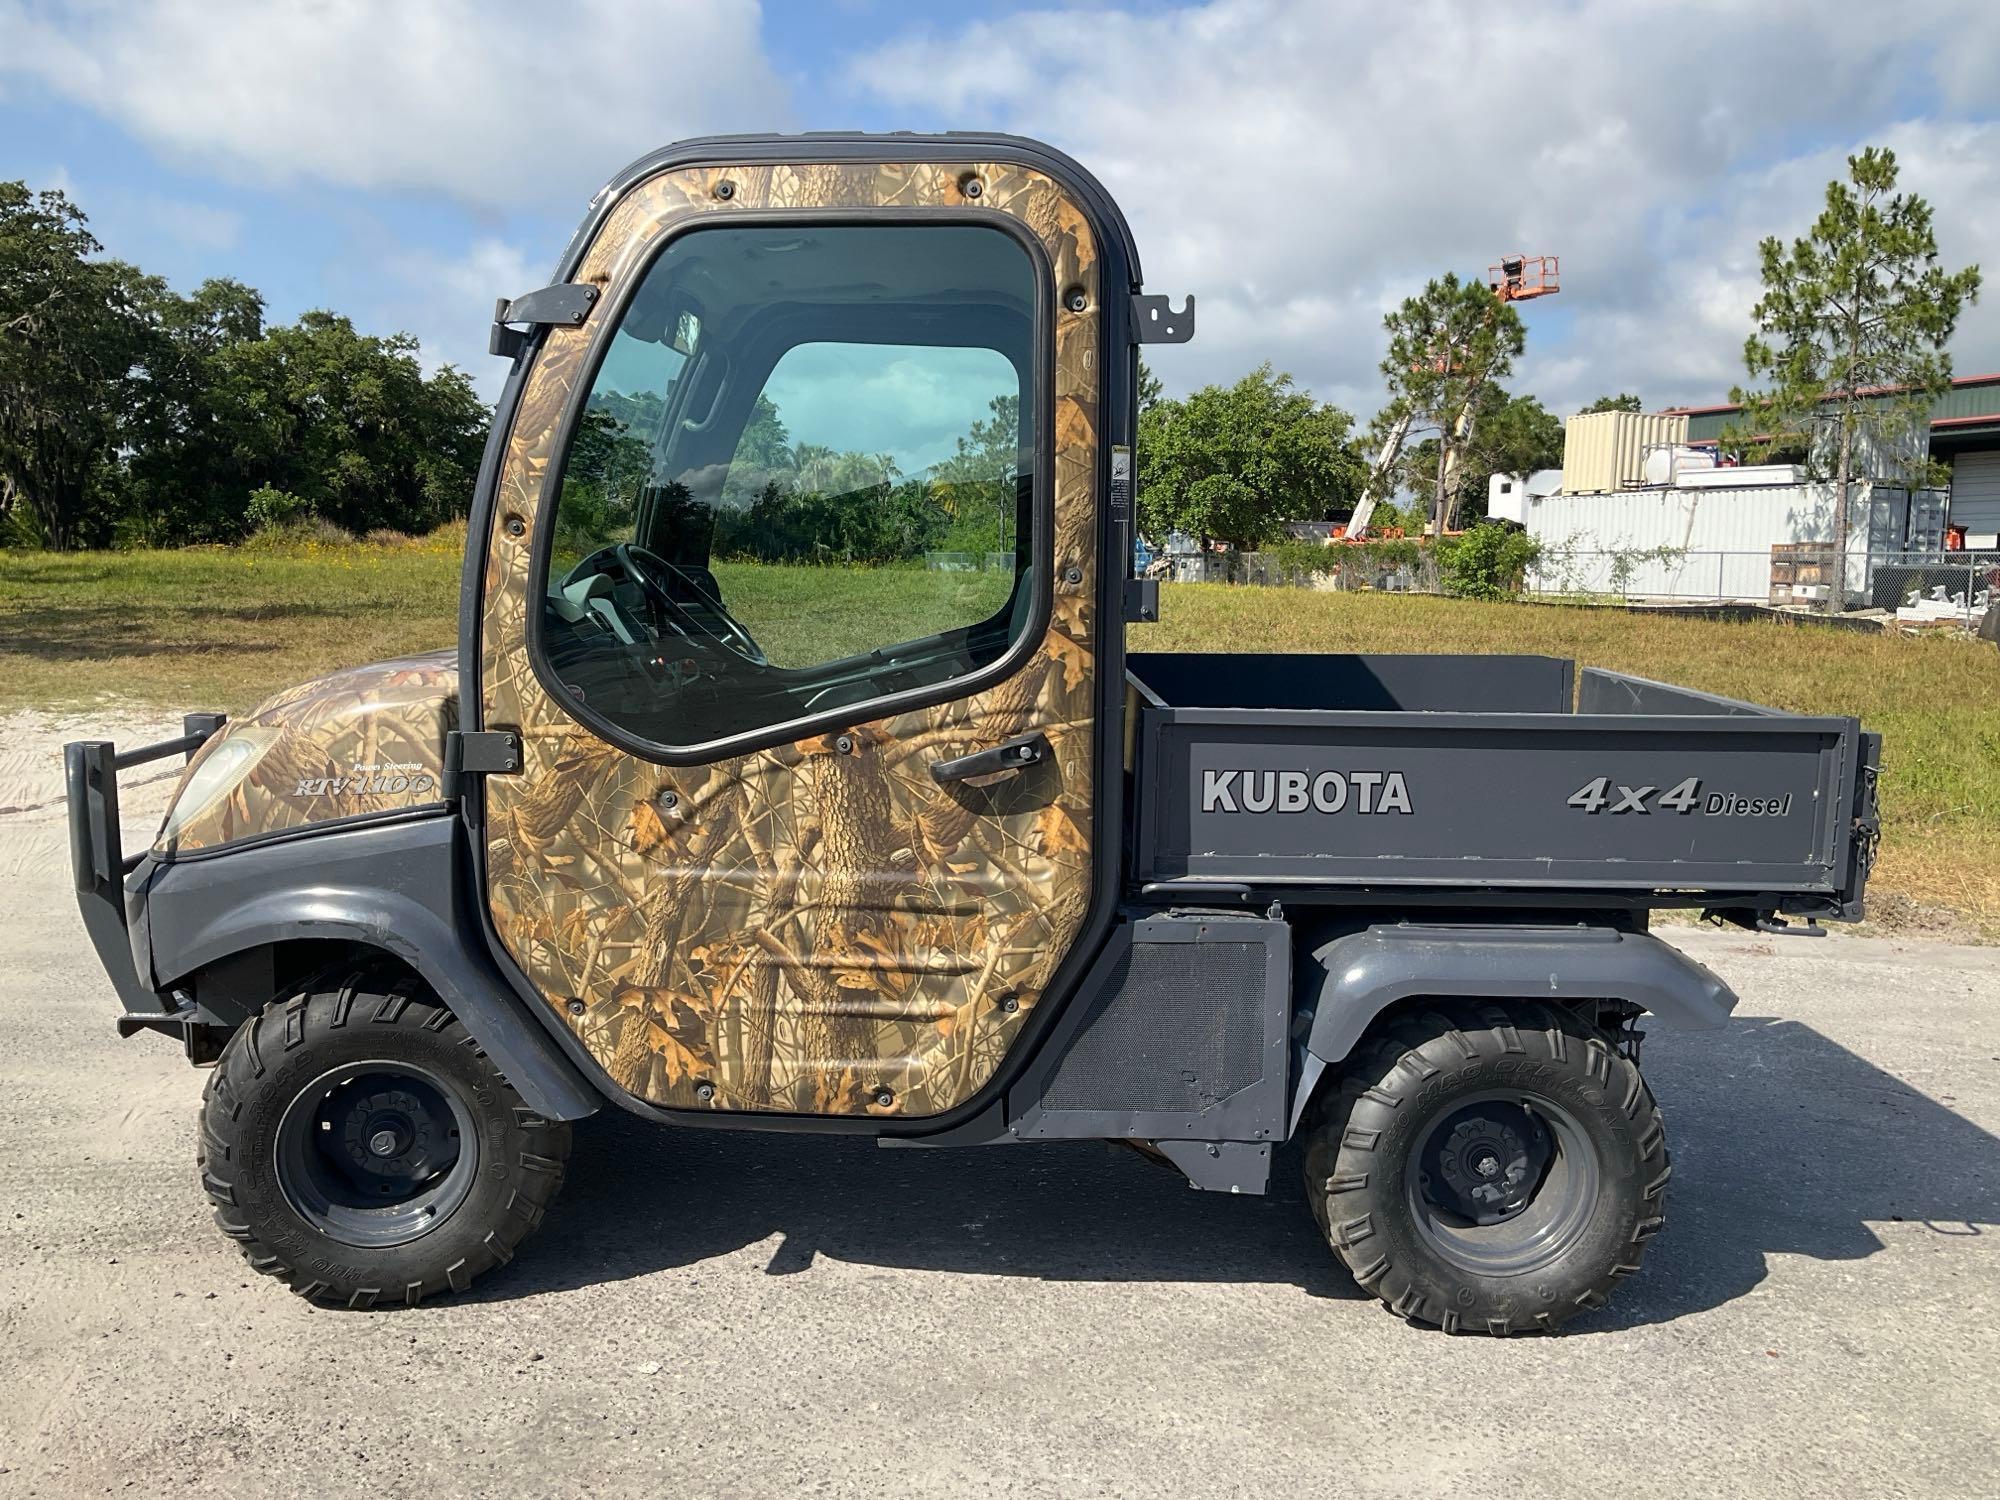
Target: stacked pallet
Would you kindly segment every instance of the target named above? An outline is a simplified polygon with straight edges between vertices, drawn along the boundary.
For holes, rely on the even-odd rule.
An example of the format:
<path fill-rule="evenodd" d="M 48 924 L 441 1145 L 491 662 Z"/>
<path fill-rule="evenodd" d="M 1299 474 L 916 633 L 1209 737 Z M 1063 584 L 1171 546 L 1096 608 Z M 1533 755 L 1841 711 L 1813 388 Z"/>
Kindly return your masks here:
<path fill-rule="evenodd" d="M 1829 596 L 1834 551 L 1824 542 L 1772 544 L 1771 554 L 1769 603 L 1783 605 L 1823 601 Z"/>

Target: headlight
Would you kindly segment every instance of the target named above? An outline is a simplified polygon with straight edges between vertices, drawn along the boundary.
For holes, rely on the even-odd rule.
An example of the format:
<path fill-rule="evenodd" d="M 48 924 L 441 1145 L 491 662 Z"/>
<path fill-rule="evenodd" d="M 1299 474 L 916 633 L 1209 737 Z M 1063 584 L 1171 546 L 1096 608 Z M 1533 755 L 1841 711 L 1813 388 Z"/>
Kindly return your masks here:
<path fill-rule="evenodd" d="M 170 807 L 157 846 L 171 846 L 183 827 L 231 793 L 267 750 L 276 737 L 244 729 L 225 731 L 219 742 L 205 748 L 180 787 Z"/>

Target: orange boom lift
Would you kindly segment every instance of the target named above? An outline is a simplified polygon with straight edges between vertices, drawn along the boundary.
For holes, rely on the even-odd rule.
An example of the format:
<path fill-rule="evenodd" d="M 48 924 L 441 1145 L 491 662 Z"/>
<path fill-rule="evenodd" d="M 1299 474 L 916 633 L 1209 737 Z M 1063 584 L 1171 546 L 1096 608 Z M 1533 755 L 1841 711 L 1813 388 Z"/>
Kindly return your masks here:
<path fill-rule="evenodd" d="M 1489 287 L 1502 302 L 1524 301 L 1559 292 L 1559 257 L 1516 255 L 1503 257 L 1497 265 L 1489 267 L 1488 276 Z"/>

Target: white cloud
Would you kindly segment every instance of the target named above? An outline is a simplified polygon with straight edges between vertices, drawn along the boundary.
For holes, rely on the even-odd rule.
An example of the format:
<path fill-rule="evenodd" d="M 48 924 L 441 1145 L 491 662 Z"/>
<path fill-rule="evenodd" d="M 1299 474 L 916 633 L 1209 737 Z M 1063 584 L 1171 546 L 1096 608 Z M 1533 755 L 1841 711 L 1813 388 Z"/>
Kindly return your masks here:
<path fill-rule="evenodd" d="M 490 355 L 486 344 L 494 300 L 532 290 L 547 279 L 546 265 L 554 253 L 541 246 L 532 252 L 498 238 L 481 238 L 458 256 L 415 251 L 387 255 L 372 282 L 383 289 L 371 310 L 371 323 L 408 331 L 420 341 L 420 361 L 428 374 L 449 363 L 468 373 L 485 399 L 495 400 L 505 377 L 507 363 Z"/>
<path fill-rule="evenodd" d="M 134 243 L 163 239 L 201 252 L 232 249 L 240 239 L 243 217 L 235 211 L 191 198 L 176 197 L 95 181 L 81 182 L 66 165 L 59 164 L 23 172 L 23 178 L 33 190 L 57 190 L 88 211 L 90 232 L 106 246 L 108 254 L 132 256 Z"/>
<path fill-rule="evenodd" d="M 433 194 L 492 208 L 582 200 L 624 162 L 660 143 L 713 129 L 778 129 L 787 114 L 784 93 L 762 53 L 756 0 L 485 0 L 75 0 L 59 8 L 25 0 L 0 0 L 0 74 L 18 73 L 119 123 L 139 139 L 183 161 L 261 182 L 308 182 Z"/>
<path fill-rule="evenodd" d="M 1596 1 L 1550 5 L 1218 0 L 1168 13 L 1042 11 L 911 36 L 855 58 L 850 82 L 884 102 L 1043 136 L 1070 150 L 1102 177 L 1134 222 L 1151 290 L 1199 295 L 1199 334 L 1188 348 L 1157 350 L 1151 362 L 1173 390 L 1237 374 L 1264 357 L 1365 416 L 1380 400 L 1381 312 L 1443 270 L 1478 275 L 1504 251 L 1562 255 L 1563 294 L 1528 306 L 1529 354 L 1514 383 L 1562 409 L 1622 387 L 1655 402 L 1719 399 L 1740 375 L 1740 350 L 1757 290 L 1756 239 L 1802 231 L 1847 150 L 1885 140 L 1905 159 L 1905 184 L 1933 198 L 1946 262 L 1976 261 L 2000 229 L 2000 7 L 1987 0 L 1949 0 L 1899 11 L 1894 26 L 1831 25 L 1822 0 Z M 1960 368 L 2000 366 L 2000 286 L 1994 310 L 1969 320 L 1958 343 Z"/>

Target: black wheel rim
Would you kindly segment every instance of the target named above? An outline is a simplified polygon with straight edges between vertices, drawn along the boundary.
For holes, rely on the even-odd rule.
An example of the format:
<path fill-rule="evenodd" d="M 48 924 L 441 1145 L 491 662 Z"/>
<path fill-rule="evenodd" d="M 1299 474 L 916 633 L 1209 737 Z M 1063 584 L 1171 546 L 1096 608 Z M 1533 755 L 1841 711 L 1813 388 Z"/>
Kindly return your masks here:
<path fill-rule="evenodd" d="M 473 1117 L 455 1089 L 430 1071 L 404 1062 L 372 1061 L 329 1070 L 296 1094 L 281 1120 L 275 1146 L 276 1179 L 293 1209 L 315 1229 L 342 1243 L 363 1248 L 389 1248 L 418 1239 L 445 1223 L 463 1202 L 478 1172 L 478 1137 Z"/>
<path fill-rule="evenodd" d="M 1553 1101 L 1515 1091 L 1496 1090 L 1452 1100 L 1421 1129 L 1406 1168 L 1406 1196 L 1419 1232 L 1434 1251 L 1460 1271 L 1487 1276 L 1518 1276 L 1540 1271 L 1562 1258 L 1586 1232 L 1596 1209 L 1602 1173 L 1598 1152 L 1572 1114 Z"/>

